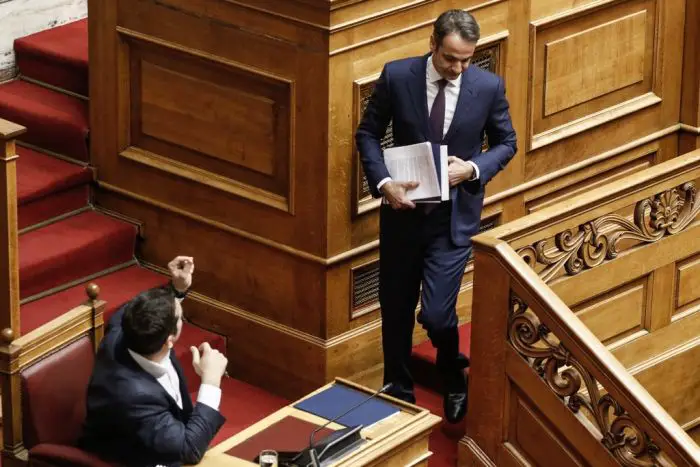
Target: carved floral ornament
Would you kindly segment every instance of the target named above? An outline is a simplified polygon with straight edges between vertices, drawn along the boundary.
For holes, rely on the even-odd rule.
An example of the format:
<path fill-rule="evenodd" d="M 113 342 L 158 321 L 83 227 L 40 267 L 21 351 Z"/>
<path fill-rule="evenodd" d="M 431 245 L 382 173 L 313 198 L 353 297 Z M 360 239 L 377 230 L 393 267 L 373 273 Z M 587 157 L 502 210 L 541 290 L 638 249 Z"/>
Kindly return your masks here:
<path fill-rule="evenodd" d="M 551 281 L 563 267 L 568 275 L 575 275 L 586 269 L 593 268 L 618 256 L 621 239 L 630 239 L 651 244 L 668 235 L 674 235 L 684 230 L 700 212 L 700 203 L 697 199 L 695 184 L 690 181 L 677 187 L 638 202 L 635 207 L 633 221 L 617 214 L 609 214 L 584 224 L 575 229 L 564 231 L 555 236 L 554 247 L 549 246 L 547 240 L 542 240 L 518 250 L 518 254 L 534 269 L 538 263 L 546 266 L 538 275 L 546 282 Z"/>
<path fill-rule="evenodd" d="M 601 395 L 598 383 L 591 373 L 584 368 L 566 348 L 534 314 L 527 312 L 528 306 L 511 291 L 511 312 L 508 331 L 509 342 L 571 411 L 578 414 L 582 408 L 588 413 L 602 435 L 600 441 L 613 455 L 621 465 L 635 467 L 650 467 L 662 465 L 659 458 L 660 450 L 643 430 L 636 424 L 619 403 L 608 394 Z M 588 394 L 581 393 L 582 382 Z"/>

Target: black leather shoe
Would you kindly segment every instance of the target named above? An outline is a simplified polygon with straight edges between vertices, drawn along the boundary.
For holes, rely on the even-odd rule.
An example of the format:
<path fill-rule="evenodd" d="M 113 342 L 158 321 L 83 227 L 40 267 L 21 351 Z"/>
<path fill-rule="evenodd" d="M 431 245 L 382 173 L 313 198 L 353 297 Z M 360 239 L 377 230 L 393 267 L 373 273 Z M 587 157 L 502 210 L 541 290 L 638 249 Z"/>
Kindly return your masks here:
<path fill-rule="evenodd" d="M 458 423 L 465 417 L 467 409 L 468 397 L 468 377 L 464 372 L 464 370 L 459 370 L 459 375 L 453 383 L 445 392 L 443 407 L 446 420 L 450 423 Z"/>
<path fill-rule="evenodd" d="M 444 411 L 447 422 L 454 424 L 460 422 L 466 415 L 468 397 L 466 392 L 464 393 L 447 393 L 444 397 Z"/>

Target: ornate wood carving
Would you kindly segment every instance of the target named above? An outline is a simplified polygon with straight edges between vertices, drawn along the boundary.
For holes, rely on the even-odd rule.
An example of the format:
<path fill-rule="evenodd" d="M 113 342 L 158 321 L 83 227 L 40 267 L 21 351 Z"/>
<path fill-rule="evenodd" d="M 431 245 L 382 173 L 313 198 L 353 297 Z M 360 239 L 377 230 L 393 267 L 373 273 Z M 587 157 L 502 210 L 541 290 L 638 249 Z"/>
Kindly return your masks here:
<path fill-rule="evenodd" d="M 657 460 L 660 450 L 647 433 L 641 429 L 618 402 L 609 394 L 602 395 L 597 381 L 591 374 L 532 312 L 527 312 L 528 305 L 511 291 L 511 314 L 509 320 L 508 339 L 517 352 L 522 356 L 552 390 L 572 412 L 577 413 L 582 409 L 586 410 L 602 435 L 600 441 L 615 457 L 623 466 L 646 467 L 660 465 Z M 588 393 L 581 392 L 582 386 Z"/>
<path fill-rule="evenodd" d="M 629 239 L 647 243 L 653 243 L 668 235 L 674 235 L 684 230 L 696 217 L 700 211 L 695 184 L 689 181 L 680 186 L 640 201 L 636 204 L 632 221 L 617 214 L 608 214 L 573 229 L 562 232 L 555 236 L 554 247 L 550 246 L 548 240 L 542 240 L 517 250 L 521 257 L 534 269 L 538 263 L 546 266 L 538 275 L 546 282 L 550 282 L 563 267 L 567 275 L 575 275 L 586 269 L 594 268 L 605 261 L 614 259 L 620 252 L 620 240 Z"/>

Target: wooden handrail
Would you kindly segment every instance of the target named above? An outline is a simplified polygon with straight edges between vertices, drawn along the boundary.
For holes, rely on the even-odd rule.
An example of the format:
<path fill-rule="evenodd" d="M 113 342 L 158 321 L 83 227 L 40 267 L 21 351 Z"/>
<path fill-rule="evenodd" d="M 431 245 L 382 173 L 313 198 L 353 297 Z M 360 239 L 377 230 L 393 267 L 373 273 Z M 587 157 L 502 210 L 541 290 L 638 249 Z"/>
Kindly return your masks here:
<path fill-rule="evenodd" d="M 700 448 L 667 412 L 606 348 L 588 328 L 524 261 L 507 242 L 488 235 L 481 235 L 474 238 L 474 247 L 476 254 L 486 254 L 497 261 L 510 278 L 512 287 L 517 289 L 522 298 L 532 309 L 537 310 L 537 316 L 582 366 L 593 375 L 613 399 L 623 407 L 635 424 L 650 436 L 663 453 L 679 465 L 700 465 Z"/>
<path fill-rule="evenodd" d="M 4 225 L 0 230 L 0 338 L 7 343 L 18 337 L 20 328 L 19 311 L 20 296 L 19 289 L 19 264 L 18 241 L 16 161 L 15 138 L 24 133 L 27 129 L 11 122 L 0 119 L 0 221 Z"/>
<path fill-rule="evenodd" d="M 597 189 L 574 196 L 564 202 L 557 203 L 503 225 L 490 230 L 482 235 L 506 240 L 511 245 L 516 247 L 528 242 L 530 238 L 544 238 L 548 230 L 553 224 L 563 229 L 575 227 L 588 220 L 594 219 L 629 205 L 629 198 L 642 199 L 655 195 L 660 191 L 676 188 L 681 180 L 700 179 L 700 150 L 696 150 L 651 167 L 615 182 L 615 190 Z"/>

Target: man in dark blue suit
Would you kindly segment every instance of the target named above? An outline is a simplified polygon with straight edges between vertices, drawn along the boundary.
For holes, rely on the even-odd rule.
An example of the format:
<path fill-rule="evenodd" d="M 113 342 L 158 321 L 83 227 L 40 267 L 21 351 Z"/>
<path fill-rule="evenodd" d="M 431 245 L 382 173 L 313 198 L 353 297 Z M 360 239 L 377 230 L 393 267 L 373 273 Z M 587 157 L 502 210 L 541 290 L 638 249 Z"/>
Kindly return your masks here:
<path fill-rule="evenodd" d="M 414 403 L 413 381 L 408 368 L 411 353 L 416 304 L 421 295 L 421 309 L 418 318 L 437 350 L 437 365 L 443 378 L 445 416 L 449 422 L 456 423 L 465 416 L 467 402 L 466 357 L 459 353 L 458 321 L 455 306 L 465 267 L 471 252 L 471 237 L 478 232 L 486 185 L 516 154 L 516 135 L 512 126 L 502 78 L 470 65 L 480 34 L 479 27 L 473 16 L 463 10 L 448 10 L 436 20 L 430 40 L 431 53 L 425 56 L 399 60 L 385 64 L 356 133 L 356 140 L 364 170 L 374 197 L 385 197 L 380 210 L 380 301 L 383 321 L 384 383 L 393 383 L 392 395 Z M 428 141 L 449 147 L 448 169 L 451 200 L 437 204 L 414 204 L 407 195 L 418 183 L 410 180 L 392 180 L 385 164 L 380 143 L 392 121 L 394 146 L 405 146 Z M 490 149 L 482 153 L 482 138 L 485 131 Z"/>
<path fill-rule="evenodd" d="M 107 331 L 98 351 L 87 394 L 87 414 L 80 447 L 108 460 L 132 467 L 176 466 L 199 463 L 206 451 L 209 444 L 226 419 L 218 411 L 221 395 L 220 383 L 226 369 L 227 359 L 207 343 L 192 349 L 194 370 L 202 378 L 196 405 L 192 404 L 180 364 L 171 349 L 182 331 L 182 308 L 180 304 L 191 284 L 194 263 L 191 257 L 176 257 L 169 265 L 172 276 L 172 285 L 149 290 L 137 296 L 118 311 L 110 320 Z"/>

